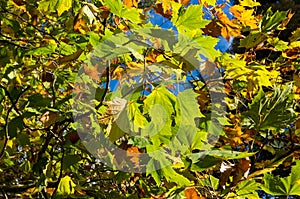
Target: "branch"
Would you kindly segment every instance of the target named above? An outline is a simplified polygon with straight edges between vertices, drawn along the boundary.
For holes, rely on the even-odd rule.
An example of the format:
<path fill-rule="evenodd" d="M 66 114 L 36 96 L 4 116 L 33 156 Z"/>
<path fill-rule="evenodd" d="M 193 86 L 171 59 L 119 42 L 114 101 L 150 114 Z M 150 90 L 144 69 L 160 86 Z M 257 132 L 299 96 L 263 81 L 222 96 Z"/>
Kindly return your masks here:
<path fill-rule="evenodd" d="M 22 94 L 26 92 L 30 87 L 31 86 L 29 86 L 21 91 L 18 95 L 15 101 L 14 102 L 10 95 L 10 94 L 6 88 L 4 86 L 0 85 L 0 87 L 4 89 L 10 100 L 12 104 L 10 108 L 8 109 L 5 120 L 5 127 L 4 144 L 2 149 L 0 153 L 0 159 L 2 159 L 6 150 L 9 138 L 9 132 L 8 125 L 9 115 L 12 110 L 12 109 L 16 109 L 17 112 L 19 113 L 19 112 L 16 106 L 17 103 Z"/>
<path fill-rule="evenodd" d="M 70 55 L 65 56 L 58 59 L 58 63 L 61 64 L 67 63 L 78 59 L 79 57 L 83 52 L 83 51 L 80 47 L 76 52 Z"/>
<path fill-rule="evenodd" d="M 8 184 L 10 185 L 2 185 L 5 183 L 1 183 L 0 188 L 2 191 L 10 193 L 21 193 L 25 191 L 30 188 L 34 188 L 35 187 L 37 182 L 27 182 L 23 184 L 14 185 Z"/>
<path fill-rule="evenodd" d="M 3 11 L 12 15 L 18 18 L 22 21 L 27 24 L 27 26 L 29 25 L 33 27 L 33 28 L 39 32 L 41 32 L 39 28 L 36 26 L 32 24 L 25 19 L 19 15 L 11 12 L 2 6 L 3 7 L 1 7 Z M 52 35 L 46 32 L 44 32 L 41 34 L 47 35 L 49 36 L 59 44 L 61 43 Z"/>
<path fill-rule="evenodd" d="M 107 73 L 106 74 L 106 85 L 104 93 L 101 98 L 101 99 L 100 103 L 94 108 L 97 110 L 102 106 L 106 96 L 109 90 L 110 80 L 110 61 L 107 61 L 106 66 L 107 64 L 106 69 Z"/>

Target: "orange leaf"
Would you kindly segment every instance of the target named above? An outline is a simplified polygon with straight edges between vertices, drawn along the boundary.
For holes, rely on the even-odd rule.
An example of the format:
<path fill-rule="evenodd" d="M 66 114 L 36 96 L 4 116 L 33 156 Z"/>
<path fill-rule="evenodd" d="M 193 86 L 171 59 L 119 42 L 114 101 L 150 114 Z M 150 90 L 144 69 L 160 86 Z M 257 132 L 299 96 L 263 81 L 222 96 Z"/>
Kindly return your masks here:
<path fill-rule="evenodd" d="M 236 22 L 235 20 L 229 20 L 225 13 L 221 10 L 220 9 L 217 13 L 217 16 L 220 22 L 223 26 L 221 30 L 221 35 L 228 40 L 229 40 L 230 36 L 236 37 L 240 37 L 241 35 L 240 27 Z"/>
<path fill-rule="evenodd" d="M 183 6 L 187 6 L 189 4 L 190 0 L 183 0 L 179 1 Z"/>
<path fill-rule="evenodd" d="M 135 0 L 123 0 L 123 2 L 127 8 L 136 7 L 138 7 L 138 2 Z"/>
<path fill-rule="evenodd" d="M 130 160 L 135 166 L 136 168 L 140 165 L 139 164 L 140 157 L 139 157 L 141 153 L 138 148 L 138 147 L 135 146 L 131 146 L 127 148 L 126 152 L 126 156 L 131 157 Z"/>
<path fill-rule="evenodd" d="M 86 74 L 91 77 L 94 81 L 99 81 L 99 77 L 98 73 L 97 66 L 89 67 L 85 64 L 84 66 L 84 70 L 85 74 Z"/>
<path fill-rule="evenodd" d="M 187 187 L 184 191 L 184 193 L 186 197 L 186 199 L 205 199 L 205 197 L 200 197 L 197 192 L 195 188 L 193 187 L 189 187 L 188 189 Z"/>
<path fill-rule="evenodd" d="M 89 30 L 87 26 L 87 24 L 82 17 L 78 14 L 74 19 L 74 24 L 73 29 L 74 31 L 79 33 L 82 34 L 87 34 L 85 33 L 89 31 Z"/>

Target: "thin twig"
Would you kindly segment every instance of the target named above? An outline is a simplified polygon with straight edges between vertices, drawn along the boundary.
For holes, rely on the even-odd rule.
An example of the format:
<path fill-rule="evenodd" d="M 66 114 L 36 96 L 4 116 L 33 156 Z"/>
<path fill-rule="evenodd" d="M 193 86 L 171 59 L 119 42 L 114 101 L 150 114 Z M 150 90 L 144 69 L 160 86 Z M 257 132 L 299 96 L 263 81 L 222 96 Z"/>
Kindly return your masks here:
<path fill-rule="evenodd" d="M 1 7 L 3 11 L 14 16 L 18 18 L 22 21 L 28 25 L 33 27 L 33 28 L 39 32 L 41 32 L 39 28 L 36 26 L 32 24 L 25 19 L 19 15 L 11 12 L 2 6 L 3 7 Z M 58 45 L 60 44 L 59 40 L 58 40 L 52 35 L 46 32 L 44 32 L 42 33 L 49 36 L 58 43 Z"/>
<path fill-rule="evenodd" d="M 5 127 L 4 144 L 2 149 L 0 153 L 0 159 L 2 159 L 6 150 L 9 138 L 9 134 L 8 123 L 10 112 L 14 109 L 18 110 L 16 106 L 17 103 L 22 94 L 26 92 L 30 87 L 31 86 L 26 87 L 25 89 L 20 92 L 15 101 L 14 102 L 6 88 L 1 85 L 0 87 L 3 88 L 4 88 L 5 92 L 7 92 L 8 96 L 11 101 L 12 105 L 11 106 L 8 110 L 5 119 Z"/>
<path fill-rule="evenodd" d="M 59 176 L 57 181 L 55 185 L 55 188 L 51 197 L 51 199 L 53 199 L 54 198 L 57 191 L 58 191 L 58 187 L 63 175 L 63 165 L 65 153 L 64 150 L 64 145 L 63 141 L 59 138 L 59 139 L 61 146 L 61 150 L 62 156 L 60 162 L 61 165 L 60 170 Z"/>

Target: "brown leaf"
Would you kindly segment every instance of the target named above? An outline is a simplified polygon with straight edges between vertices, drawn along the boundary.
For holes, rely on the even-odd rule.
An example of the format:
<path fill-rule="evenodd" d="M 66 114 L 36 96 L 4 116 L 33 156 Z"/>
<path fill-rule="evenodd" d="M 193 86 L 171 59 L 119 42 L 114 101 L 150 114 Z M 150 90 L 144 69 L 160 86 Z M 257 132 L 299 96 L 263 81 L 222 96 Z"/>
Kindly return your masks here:
<path fill-rule="evenodd" d="M 238 183 L 242 178 L 247 179 L 249 170 L 250 170 L 250 166 L 251 166 L 249 157 L 245 158 L 244 158 L 239 161 L 236 166 L 235 172 L 233 176 L 233 180 L 230 186 L 232 187 L 237 185 Z"/>
<path fill-rule="evenodd" d="M 281 29 L 285 29 L 286 25 L 290 22 L 291 18 L 293 17 L 295 13 L 289 12 L 286 19 L 282 21 L 281 25 L 278 27 Z"/>
<path fill-rule="evenodd" d="M 224 190 L 226 186 L 226 182 L 229 180 L 229 176 L 230 176 L 234 169 L 234 167 L 235 165 L 227 161 L 223 161 L 221 164 L 220 170 L 221 174 L 219 181 L 218 190 Z"/>
<path fill-rule="evenodd" d="M 300 53 L 299 54 L 300 50 L 300 47 L 294 47 L 296 48 L 289 49 L 284 52 L 283 53 L 283 57 L 291 59 L 295 59 L 299 57 Z"/>
<path fill-rule="evenodd" d="M 59 113 L 58 112 L 50 111 L 46 111 L 42 116 L 40 120 L 43 124 L 44 127 L 48 127 L 53 124 L 57 121 L 59 117 Z"/>
<path fill-rule="evenodd" d="M 198 91 L 194 91 L 199 94 L 196 99 L 197 99 L 198 103 L 200 107 L 201 111 L 204 111 L 208 102 L 210 101 L 209 93 L 205 92 L 207 91 L 197 90 Z"/>
<path fill-rule="evenodd" d="M 206 27 L 201 30 L 206 34 L 210 36 L 216 37 L 221 36 L 221 29 L 222 27 L 217 24 L 215 20 L 212 20 L 209 24 L 205 26 Z"/>
<path fill-rule="evenodd" d="M 49 72 L 44 71 L 42 74 L 42 77 L 41 78 L 43 82 L 53 82 L 54 80 L 54 74 Z"/>
<path fill-rule="evenodd" d="M 97 65 L 96 65 L 92 67 L 88 67 L 85 63 L 84 65 L 84 70 L 85 74 L 92 78 L 94 81 L 99 81 L 100 79 L 100 77 L 98 73 Z"/>
<path fill-rule="evenodd" d="M 163 5 L 161 4 L 156 4 L 154 8 L 155 12 L 158 14 L 159 14 L 168 19 L 171 20 L 172 14 L 170 10 L 171 9 L 164 10 Z"/>

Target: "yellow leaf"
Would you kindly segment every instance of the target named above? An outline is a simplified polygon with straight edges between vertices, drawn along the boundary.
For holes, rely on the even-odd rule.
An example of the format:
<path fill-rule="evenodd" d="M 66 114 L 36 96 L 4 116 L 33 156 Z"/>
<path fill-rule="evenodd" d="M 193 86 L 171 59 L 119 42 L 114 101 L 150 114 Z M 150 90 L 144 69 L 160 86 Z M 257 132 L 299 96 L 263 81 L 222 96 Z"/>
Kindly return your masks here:
<path fill-rule="evenodd" d="M 252 7 L 260 6 L 261 4 L 260 3 L 253 0 L 240 0 L 240 5 L 247 7 L 253 8 Z"/>
<path fill-rule="evenodd" d="M 26 1 L 22 0 L 10 0 L 10 1 L 16 8 L 24 11 L 25 13 L 26 11 Z"/>
<path fill-rule="evenodd" d="M 199 0 L 201 1 L 202 4 L 202 2 L 207 4 L 208 5 L 214 6 L 216 2 L 216 0 L 201 0 L 203 1 Z"/>
<path fill-rule="evenodd" d="M 58 16 L 59 16 L 65 11 L 69 10 L 72 6 L 72 0 L 59 0 L 57 3 L 57 8 Z"/>
<path fill-rule="evenodd" d="M 76 185 L 72 180 L 70 176 L 66 176 L 62 178 L 58 186 L 58 188 L 57 192 L 63 194 L 63 195 L 67 195 L 74 194 Z"/>
<path fill-rule="evenodd" d="M 7 146 L 11 148 L 13 147 L 13 140 L 8 140 L 7 142 Z"/>
<path fill-rule="evenodd" d="M 247 27 L 248 26 L 253 29 L 259 28 L 258 27 L 258 23 L 254 15 L 253 16 L 254 10 L 252 9 L 245 9 L 243 6 L 237 5 L 230 7 L 230 12 L 234 13 L 233 14 L 238 20 L 242 25 L 243 27 Z"/>
<path fill-rule="evenodd" d="M 295 184 L 300 185 L 300 180 L 296 180 L 295 183 Z"/>

